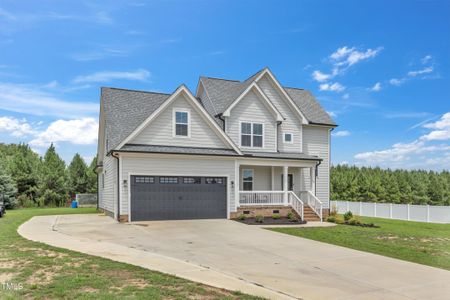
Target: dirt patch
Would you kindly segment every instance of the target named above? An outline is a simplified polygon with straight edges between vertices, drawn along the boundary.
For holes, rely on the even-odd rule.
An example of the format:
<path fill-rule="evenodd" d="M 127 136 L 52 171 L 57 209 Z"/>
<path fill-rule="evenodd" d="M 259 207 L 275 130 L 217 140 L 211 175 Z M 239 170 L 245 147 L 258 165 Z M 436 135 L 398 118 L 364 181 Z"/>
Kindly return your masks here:
<path fill-rule="evenodd" d="M 60 258 L 68 256 L 67 255 L 67 254 L 50 250 L 38 248 L 22 248 L 18 250 L 23 252 L 27 252 L 31 251 L 36 253 L 34 254 L 41 257 Z"/>
<path fill-rule="evenodd" d="M 375 239 L 382 240 L 395 240 L 399 238 L 398 236 L 378 236 L 374 238 L 377 238 Z"/>
<path fill-rule="evenodd" d="M 62 268 L 61 266 L 54 266 L 54 267 L 43 269 L 41 269 L 33 273 L 26 281 L 28 284 L 33 285 L 46 285 L 52 282 L 54 277 L 57 275 Z"/>
<path fill-rule="evenodd" d="M 90 293 L 94 293 L 98 292 L 98 289 L 97 289 L 90 287 L 85 287 L 80 290 L 83 292 Z"/>
<path fill-rule="evenodd" d="M 86 260 L 82 259 L 75 259 L 69 262 L 65 263 L 65 265 L 72 268 L 76 268 L 81 267 L 85 262 L 86 264 Z"/>
<path fill-rule="evenodd" d="M 11 281 L 11 279 L 17 274 L 15 273 L 0 273 L 0 284 L 2 283 L 6 283 Z"/>

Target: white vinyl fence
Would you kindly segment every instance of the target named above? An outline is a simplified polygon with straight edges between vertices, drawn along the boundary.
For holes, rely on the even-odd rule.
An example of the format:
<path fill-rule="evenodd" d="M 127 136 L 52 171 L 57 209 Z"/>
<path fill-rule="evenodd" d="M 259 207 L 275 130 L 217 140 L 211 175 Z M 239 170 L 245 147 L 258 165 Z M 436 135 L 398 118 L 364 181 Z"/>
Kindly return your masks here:
<path fill-rule="evenodd" d="M 332 200 L 330 201 L 331 209 L 336 209 L 339 214 L 342 214 L 349 211 L 356 215 L 371 217 L 376 217 L 394 219 L 423 222 L 440 223 L 450 223 L 450 206 L 440 206 L 418 205 L 403 204 L 381 203 L 354 202 L 349 201 Z"/>

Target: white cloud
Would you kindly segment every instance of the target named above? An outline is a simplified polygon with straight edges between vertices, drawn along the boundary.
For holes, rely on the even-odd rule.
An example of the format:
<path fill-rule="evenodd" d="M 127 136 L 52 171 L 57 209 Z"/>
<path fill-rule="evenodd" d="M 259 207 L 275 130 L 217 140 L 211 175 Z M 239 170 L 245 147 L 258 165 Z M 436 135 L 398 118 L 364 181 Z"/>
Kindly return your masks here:
<path fill-rule="evenodd" d="M 427 64 L 430 60 L 431 62 L 432 57 L 431 55 L 427 55 L 425 56 L 421 59 L 421 63 L 423 64 Z"/>
<path fill-rule="evenodd" d="M 140 69 L 133 71 L 104 71 L 98 72 L 91 74 L 82 76 L 78 76 L 73 79 L 73 83 L 80 83 L 101 82 L 107 82 L 120 79 L 125 80 L 129 80 L 146 81 L 150 76 L 150 72 L 144 69 Z"/>
<path fill-rule="evenodd" d="M 332 136 L 337 137 L 343 137 L 350 136 L 351 134 L 350 132 L 346 130 L 341 130 L 343 131 L 337 131 L 332 133 Z"/>
<path fill-rule="evenodd" d="M 107 46 L 101 46 L 100 49 L 84 52 L 73 53 L 69 55 L 70 58 L 76 61 L 80 61 L 80 62 L 100 60 L 108 58 L 121 57 L 126 57 L 128 56 L 130 51 L 127 49 L 121 49 L 113 47 Z"/>
<path fill-rule="evenodd" d="M 321 91 L 325 91 L 342 92 L 344 89 L 345 91 L 345 86 L 344 86 L 339 83 L 335 82 L 336 83 L 328 83 L 320 84 L 319 88 Z"/>
<path fill-rule="evenodd" d="M 450 144 L 439 144 L 435 143 L 450 140 L 450 111 L 441 117 L 438 121 L 422 125 L 423 128 L 434 129 L 430 132 L 409 143 L 396 143 L 389 148 L 384 150 L 374 151 L 359 153 L 353 157 L 361 163 L 371 165 L 379 165 L 389 167 L 399 167 L 410 168 L 414 167 L 423 168 L 443 168 L 450 167 L 448 159 L 443 160 L 442 157 L 446 157 L 450 156 Z M 446 164 L 437 164 L 437 161 L 446 162 Z"/>
<path fill-rule="evenodd" d="M 378 82 L 369 90 L 376 92 L 380 91 L 381 89 L 381 84 L 382 83 Z"/>
<path fill-rule="evenodd" d="M 58 120 L 51 123 L 46 130 L 36 133 L 33 139 L 29 142 L 31 146 L 40 147 L 48 147 L 51 143 L 66 142 L 77 145 L 84 145 L 95 144 L 97 140 L 98 128 L 98 122 L 93 118 L 80 118 L 82 119 L 64 120 Z"/>
<path fill-rule="evenodd" d="M 405 81 L 405 79 L 403 78 L 401 79 L 393 78 L 389 80 L 389 82 L 391 85 L 398 86 L 402 85 Z"/>
<path fill-rule="evenodd" d="M 313 79 L 318 82 L 323 82 L 328 80 L 332 78 L 334 76 L 331 74 L 327 74 L 320 72 L 322 71 L 316 70 L 312 73 L 312 75 Z"/>
<path fill-rule="evenodd" d="M 426 112 L 408 112 L 410 111 L 403 112 L 399 111 L 401 112 L 389 112 L 384 114 L 384 117 L 390 119 L 405 119 L 422 118 L 429 117 L 430 115 L 430 113 Z M 429 120 L 428 121 L 424 121 L 424 123 L 428 122 Z"/>
<path fill-rule="evenodd" d="M 445 114 L 437 121 L 432 123 L 428 123 L 423 125 L 424 128 L 432 129 L 436 129 L 425 135 L 423 135 L 420 139 L 425 141 L 442 140 L 450 140 L 450 112 Z"/>
<path fill-rule="evenodd" d="M 49 116 L 68 117 L 75 117 L 96 114 L 98 111 L 98 104 L 91 102 L 78 102 L 66 101 L 49 92 L 42 86 L 22 84 L 2 83 L 0 81 L 0 109 L 28 114 L 41 116 L 45 115 Z"/>
<path fill-rule="evenodd" d="M 334 118 L 337 117 L 337 113 L 332 111 L 327 111 L 327 112 L 329 115 L 330 116 Z"/>
<path fill-rule="evenodd" d="M 348 165 L 349 163 L 350 162 L 343 160 L 345 161 L 340 162 L 339 165 Z"/>
<path fill-rule="evenodd" d="M 330 55 L 330 59 L 338 66 L 351 66 L 364 60 L 372 58 L 379 54 L 379 52 L 384 48 L 380 47 L 374 49 L 370 49 L 359 51 L 354 47 L 350 48 L 346 46 L 339 48 L 334 52 Z"/>
<path fill-rule="evenodd" d="M 24 119 L 20 120 L 12 117 L 8 117 L 6 116 L 4 117 L 0 117 L 0 132 L 5 132 L 10 134 L 15 137 L 21 137 L 34 134 L 35 132 L 30 124 Z"/>
<path fill-rule="evenodd" d="M 409 73 L 407 75 L 411 77 L 415 77 L 419 75 L 432 73 L 433 71 L 433 67 L 427 67 L 421 70 L 407 72 Z"/>

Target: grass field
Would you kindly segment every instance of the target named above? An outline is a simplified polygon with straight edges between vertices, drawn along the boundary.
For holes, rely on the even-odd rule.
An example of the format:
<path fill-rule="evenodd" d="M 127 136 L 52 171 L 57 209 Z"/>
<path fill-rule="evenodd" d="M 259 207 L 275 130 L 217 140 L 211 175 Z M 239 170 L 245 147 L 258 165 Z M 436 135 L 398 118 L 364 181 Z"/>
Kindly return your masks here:
<path fill-rule="evenodd" d="M 381 227 L 379 228 L 372 228 L 343 225 L 338 225 L 334 227 L 312 228 L 278 228 L 270 230 L 319 241 L 391 257 L 422 264 L 445 269 L 450 270 L 450 224 L 436 224 L 383 219 L 377 218 L 361 217 L 362 222 L 373 223 Z"/>
<path fill-rule="evenodd" d="M 130 265 L 49 246 L 24 239 L 17 232 L 18 226 L 33 216 L 42 215 L 81 213 L 95 213 L 95 209 L 87 209 L 51 208 L 49 209 L 27 209 L 8 211 L 6 216 L 0 219 L 0 299 L 137 299 L 261 299 L 256 297 L 219 289 Z M 13 290 L 6 289 L 5 283 L 12 284 Z"/>

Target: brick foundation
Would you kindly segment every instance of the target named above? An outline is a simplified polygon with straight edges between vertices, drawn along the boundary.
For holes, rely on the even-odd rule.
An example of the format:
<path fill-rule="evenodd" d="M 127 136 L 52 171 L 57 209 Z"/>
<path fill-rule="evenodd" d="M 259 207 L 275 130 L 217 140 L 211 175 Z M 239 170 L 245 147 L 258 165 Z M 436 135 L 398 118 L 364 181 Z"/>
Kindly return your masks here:
<path fill-rule="evenodd" d="M 240 206 L 237 210 L 236 212 L 231 212 L 230 214 L 230 218 L 233 219 L 237 219 L 241 214 L 245 214 L 248 217 L 254 217 L 257 215 L 261 215 L 265 217 L 270 217 L 274 214 L 278 214 L 283 217 L 285 217 L 291 212 L 297 215 L 295 211 L 289 206 Z M 248 214 L 243 213 L 248 211 Z M 278 209 L 278 213 L 273 211 L 277 211 Z"/>
<path fill-rule="evenodd" d="M 129 222 L 129 220 L 128 215 L 120 215 L 119 218 L 119 222 L 123 223 L 125 222 Z"/>

